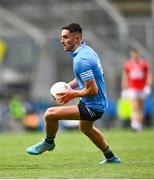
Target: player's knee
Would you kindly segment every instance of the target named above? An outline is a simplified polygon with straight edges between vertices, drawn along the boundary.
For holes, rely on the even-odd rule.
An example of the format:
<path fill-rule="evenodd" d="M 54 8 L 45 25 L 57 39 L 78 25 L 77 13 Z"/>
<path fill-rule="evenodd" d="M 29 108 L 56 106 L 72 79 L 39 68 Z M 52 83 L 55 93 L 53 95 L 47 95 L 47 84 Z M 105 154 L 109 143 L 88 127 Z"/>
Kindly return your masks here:
<path fill-rule="evenodd" d="M 89 135 L 91 131 L 91 128 L 90 128 L 85 125 L 80 124 L 79 128 L 81 132 L 85 134 L 85 135 Z"/>
<path fill-rule="evenodd" d="M 54 109 L 50 108 L 48 108 L 45 113 L 44 116 L 46 122 L 48 122 L 50 120 L 51 122 L 51 120 L 56 118 L 56 111 Z"/>

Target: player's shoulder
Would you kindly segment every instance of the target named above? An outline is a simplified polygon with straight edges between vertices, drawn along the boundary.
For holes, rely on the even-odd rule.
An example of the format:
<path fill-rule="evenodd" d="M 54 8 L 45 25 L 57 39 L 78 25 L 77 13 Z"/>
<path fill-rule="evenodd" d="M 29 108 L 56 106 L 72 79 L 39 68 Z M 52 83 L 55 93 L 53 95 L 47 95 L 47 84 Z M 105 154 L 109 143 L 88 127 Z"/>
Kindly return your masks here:
<path fill-rule="evenodd" d="M 147 67 L 148 69 L 149 65 L 149 61 L 145 59 L 140 59 L 140 66 L 145 67 Z"/>
<path fill-rule="evenodd" d="M 89 58 L 90 60 L 92 58 L 92 54 L 89 48 L 84 48 L 80 50 L 78 54 L 78 59 L 81 61 L 85 61 L 86 63 L 86 60 L 88 64 Z"/>
<path fill-rule="evenodd" d="M 130 66 L 134 63 L 133 62 L 131 59 L 126 59 L 124 65 L 125 67 Z"/>
<path fill-rule="evenodd" d="M 142 59 L 144 58 L 140 59 L 140 62 L 144 64 L 148 64 L 150 62 L 146 59 Z"/>
<path fill-rule="evenodd" d="M 132 67 L 134 66 L 134 62 L 130 59 L 126 59 L 126 62 L 124 64 L 124 70 L 127 71 L 131 71 Z"/>
<path fill-rule="evenodd" d="M 77 64 L 83 63 L 88 64 L 94 64 L 98 61 L 95 60 L 98 59 L 98 55 L 97 54 L 90 46 L 86 45 L 84 45 L 79 51 L 77 57 L 78 55 L 78 59 Z"/>
<path fill-rule="evenodd" d="M 96 53 L 93 48 L 86 44 L 83 46 L 82 47 L 80 50 L 80 53 L 85 53 L 88 55 Z M 87 53 L 87 52 L 88 52 L 89 53 Z"/>
<path fill-rule="evenodd" d="M 80 67 L 83 63 L 84 65 L 88 64 L 88 57 L 83 53 L 79 52 L 77 56 L 78 57 L 76 57 L 74 62 L 75 66 Z"/>

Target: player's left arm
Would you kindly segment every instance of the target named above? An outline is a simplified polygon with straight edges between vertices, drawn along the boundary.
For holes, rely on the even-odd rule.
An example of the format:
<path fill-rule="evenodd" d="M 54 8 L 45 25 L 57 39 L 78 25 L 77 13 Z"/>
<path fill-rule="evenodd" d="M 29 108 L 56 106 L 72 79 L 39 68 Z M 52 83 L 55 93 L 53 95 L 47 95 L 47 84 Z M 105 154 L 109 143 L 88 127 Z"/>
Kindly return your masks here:
<path fill-rule="evenodd" d="M 153 81 L 152 73 L 151 70 L 149 61 L 145 60 L 146 61 L 143 61 L 144 72 L 146 77 L 145 86 L 151 86 Z"/>
<path fill-rule="evenodd" d="M 144 93 L 147 95 L 149 95 L 151 92 L 151 88 L 153 81 L 152 73 L 150 67 L 148 63 L 146 63 L 146 67 L 147 73 L 145 85 L 144 89 Z"/>
<path fill-rule="evenodd" d="M 147 77 L 146 84 L 148 86 L 152 86 L 153 80 L 152 73 L 150 69 L 149 69 L 147 73 Z"/>
<path fill-rule="evenodd" d="M 76 79 L 74 79 L 67 84 L 73 89 L 77 88 L 78 87 L 79 87 L 78 83 Z"/>

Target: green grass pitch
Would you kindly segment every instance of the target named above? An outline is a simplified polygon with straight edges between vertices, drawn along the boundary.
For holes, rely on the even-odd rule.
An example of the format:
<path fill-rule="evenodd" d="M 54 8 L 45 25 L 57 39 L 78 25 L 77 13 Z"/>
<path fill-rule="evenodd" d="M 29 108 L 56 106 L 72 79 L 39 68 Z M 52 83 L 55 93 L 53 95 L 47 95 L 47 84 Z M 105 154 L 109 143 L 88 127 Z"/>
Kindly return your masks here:
<path fill-rule="evenodd" d="M 44 133 L 8 133 L 0 134 L 0 179 L 9 178 L 23 179 L 26 178 L 33 179 L 37 178 L 42 179 L 48 178 L 49 179 L 92 179 L 139 179 L 150 179 L 154 178 L 154 128 L 150 129 L 146 129 L 139 133 L 135 133 L 130 130 L 114 129 L 102 130 L 107 138 L 113 151 L 122 159 L 122 164 L 114 164 L 98 165 L 99 161 L 103 159 L 102 153 L 92 144 L 88 138 L 78 131 L 70 131 L 58 132 L 56 140 L 56 149 L 52 152 L 45 152 L 44 154 L 36 156 L 28 155 L 26 152 L 26 148 L 30 145 L 36 143 L 43 137 Z"/>

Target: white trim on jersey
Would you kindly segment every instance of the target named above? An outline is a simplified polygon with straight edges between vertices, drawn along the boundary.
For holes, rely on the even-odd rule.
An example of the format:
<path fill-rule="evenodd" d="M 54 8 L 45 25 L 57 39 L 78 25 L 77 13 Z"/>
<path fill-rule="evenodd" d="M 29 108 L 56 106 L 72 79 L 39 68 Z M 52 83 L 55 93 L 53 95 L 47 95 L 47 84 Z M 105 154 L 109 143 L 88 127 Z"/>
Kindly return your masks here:
<path fill-rule="evenodd" d="M 80 72 L 80 76 L 83 80 L 83 78 L 87 78 L 93 76 L 93 74 L 92 70 L 88 70 L 88 71 L 81 73 Z"/>

